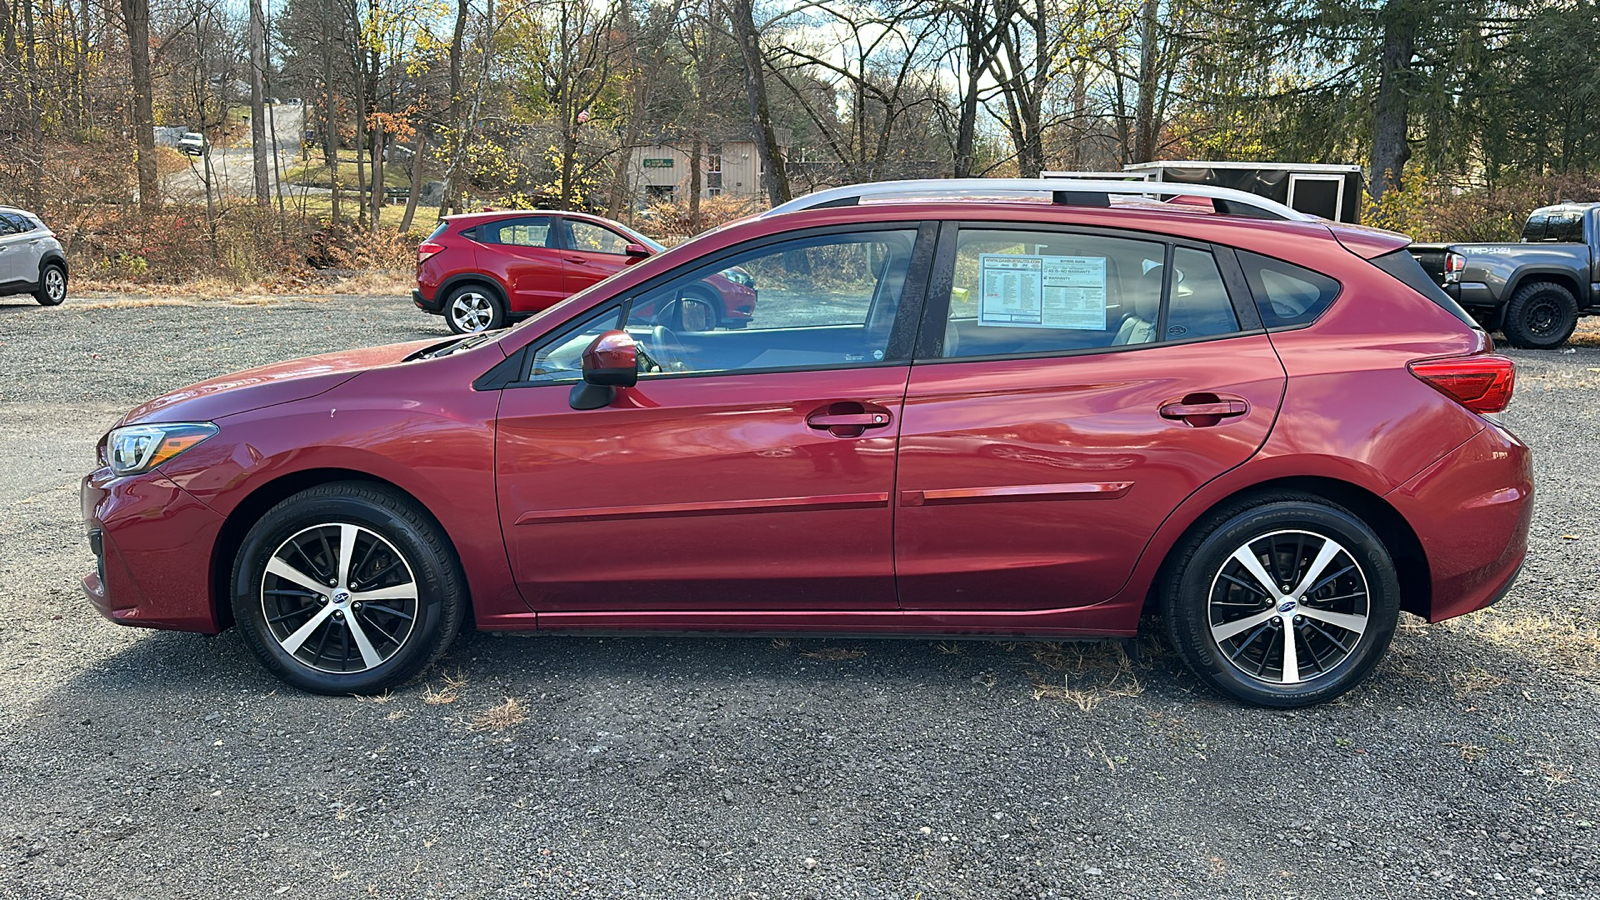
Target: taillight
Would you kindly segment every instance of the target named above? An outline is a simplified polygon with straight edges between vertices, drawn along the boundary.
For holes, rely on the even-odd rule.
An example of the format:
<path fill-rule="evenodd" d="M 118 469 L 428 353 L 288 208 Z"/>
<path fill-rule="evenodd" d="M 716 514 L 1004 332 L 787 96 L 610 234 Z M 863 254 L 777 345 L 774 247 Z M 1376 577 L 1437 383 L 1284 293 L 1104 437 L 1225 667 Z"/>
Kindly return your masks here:
<path fill-rule="evenodd" d="M 1466 265 L 1466 260 L 1463 254 L 1448 251 L 1445 258 L 1444 277 L 1445 283 L 1459 283 Z"/>
<path fill-rule="evenodd" d="M 446 249 L 445 245 L 431 241 L 424 241 L 417 247 L 417 262 L 419 265 L 434 256 Z"/>
<path fill-rule="evenodd" d="M 1480 354 L 1471 356 L 1424 360 L 1411 363 L 1409 367 L 1413 374 L 1474 412 L 1489 414 L 1502 412 L 1509 404 L 1513 395 L 1515 379 L 1515 363 L 1510 359 L 1496 354 Z"/>

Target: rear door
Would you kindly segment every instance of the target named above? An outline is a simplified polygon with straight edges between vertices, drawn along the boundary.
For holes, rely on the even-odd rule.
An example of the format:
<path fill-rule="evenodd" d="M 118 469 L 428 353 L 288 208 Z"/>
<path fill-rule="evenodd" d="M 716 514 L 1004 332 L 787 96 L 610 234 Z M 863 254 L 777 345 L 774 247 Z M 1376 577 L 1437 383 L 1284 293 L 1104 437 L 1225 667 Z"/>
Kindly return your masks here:
<path fill-rule="evenodd" d="M 1121 232 L 949 225 L 945 228 L 903 416 L 897 491 L 896 562 L 902 605 L 909 609 L 1015 610 L 1071 608 L 1102 602 L 1119 591 L 1156 528 L 1180 502 L 1208 481 L 1248 459 L 1265 440 L 1279 408 L 1286 376 L 1250 303 L 1230 253 Z"/>
<path fill-rule="evenodd" d="M 625 251 L 632 239 L 613 229 L 588 220 L 571 217 L 562 217 L 564 271 L 568 295 L 575 294 L 625 268 L 631 262 Z"/>
<path fill-rule="evenodd" d="M 915 255 L 920 231 L 903 226 L 825 230 L 743 245 L 586 314 L 525 349 L 520 382 L 503 389 L 497 428 L 496 470 L 500 520 L 516 582 L 544 623 L 546 614 L 661 610 L 764 613 L 810 610 L 884 610 L 896 607 L 892 535 L 896 445 L 928 252 Z M 580 376 L 579 356 L 595 336 L 622 326 L 640 342 L 641 370 L 637 386 L 617 390 L 611 403 L 598 409 L 574 409 L 570 399 Z M 744 266 L 765 288 L 750 326 L 734 330 L 673 312 L 674 305 L 703 291 L 705 280 L 732 265 Z"/>
<path fill-rule="evenodd" d="M 568 296 L 564 282 L 564 268 L 557 230 L 552 216 L 528 216 L 490 222 L 476 226 L 477 240 L 482 246 L 475 251 L 480 267 L 500 273 L 512 292 L 508 302 L 514 312 L 530 312 L 547 308 Z"/>

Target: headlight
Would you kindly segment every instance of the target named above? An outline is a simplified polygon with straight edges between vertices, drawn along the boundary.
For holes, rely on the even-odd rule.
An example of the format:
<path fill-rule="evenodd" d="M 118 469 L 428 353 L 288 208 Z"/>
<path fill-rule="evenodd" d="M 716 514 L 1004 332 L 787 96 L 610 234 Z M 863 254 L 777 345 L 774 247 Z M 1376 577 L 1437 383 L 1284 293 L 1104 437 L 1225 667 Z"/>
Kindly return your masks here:
<path fill-rule="evenodd" d="M 755 284 L 754 278 L 746 271 L 740 268 L 731 268 L 721 271 L 719 274 L 726 279 L 736 284 L 749 288 L 753 288 Z"/>
<path fill-rule="evenodd" d="M 115 476 L 123 476 L 146 472 L 170 460 L 218 432 L 218 427 L 210 423 L 172 423 L 168 424 L 142 424 L 113 429 L 108 436 L 109 463 Z"/>

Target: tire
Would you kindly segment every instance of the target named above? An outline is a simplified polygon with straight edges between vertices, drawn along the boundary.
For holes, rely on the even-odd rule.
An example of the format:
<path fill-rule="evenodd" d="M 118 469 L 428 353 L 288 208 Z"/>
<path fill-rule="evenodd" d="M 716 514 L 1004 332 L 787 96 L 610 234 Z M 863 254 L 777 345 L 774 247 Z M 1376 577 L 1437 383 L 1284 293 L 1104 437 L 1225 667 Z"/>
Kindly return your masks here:
<path fill-rule="evenodd" d="M 45 306 L 58 306 L 66 299 L 68 279 L 66 269 L 57 262 L 49 262 L 41 267 L 38 288 L 34 295 L 39 304 Z"/>
<path fill-rule="evenodd" d="M 493 289 L 477 284 L 470 284 L 451 290 L 442 308 L 443 315 L 451 331 L 457 334 L 470 334 L 502 328 L 506 325 L 507 317 L 506 305 Z"/>
<path fill-rule="evenodd" d="M 1236 503 L 1211 516 L 1173 551 L 1162 592 L 1162 609 L 1169 637 L 1182 658 L 1201 679 L 1224 694 L 1250 704 L 1281 708 L 1303 707 L 1331 700 L 1360 683 L 1381 659 L 1391 640 L 1398 617 L 1400 594 L 1398 576 L 1388 550 L 1372 529 L 1350 512 L 1315 496 L 1279 493 Z M 1285 659 L 1287 633 L 1295 633 L 1293 660 Z M 1262 584 L 1262 576 L 1270 576 L 1276 584 Z"/>
<path fill-rule="evenodd" d="M 250 529 L 234 561 L 231 583 L 233 614 L 246 642 L 268 670 L 287 683 L 313 693 L 339 695 L 378 693 L 405 683 L 439 659 L 458 633 L 469 601 L 459 563 L 437 526 L 416 503 L 393 489 L 359 482 L 334 482 L 302 491 L 275 505 Z M 340 569 L 348 545 L 355 569 L 346 576 Z"/>
<path fill-rule="evenodd" d="M 1577 302 L 1570 291 L 1560 285 L 1547 282 L 1536 282 L 1520 287 L 1506 306 L 1502 324 L 1502 330 L 1508 342 L 1515 347 L 1534 349 L 1552 349 L 1566 342 L 1574 330 L 1578 320 Z"/>

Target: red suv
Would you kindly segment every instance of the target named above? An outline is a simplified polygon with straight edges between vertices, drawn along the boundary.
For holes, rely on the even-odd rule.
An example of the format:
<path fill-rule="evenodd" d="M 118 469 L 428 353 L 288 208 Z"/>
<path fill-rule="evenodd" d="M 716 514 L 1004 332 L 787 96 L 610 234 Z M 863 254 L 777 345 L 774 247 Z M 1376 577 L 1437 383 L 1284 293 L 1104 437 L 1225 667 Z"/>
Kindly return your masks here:
<path fill-rule="evenodd" d="M 666 248 L 615 221 L 577 212 L 501 211 L 446 217 L 418 249 L 416 305 L 427 312 L 444 316 L 452 331 L 463 334 L 502 328 L 510 321 L 547 308 Z M 739 327 L 750 319 L 756 302 L 756 286 L 747 273 L 734 269 L 707 280 L 699 292 L 667 311 L 697 319 L 710 318 L 706 324 Z"/>
<path fill-rule="evenodd" d="M 98 445 L 100 465 L 83 482 L 83 509 L 98 568 L 83 581 L 93 605 L 117 623 L 212 633 L 235 625 L 268 668 L 304 690 L 341 694 L 386 690 L 435 661 L 467 620 L 480 629 L 607 633 L 630 630 L 1128 637 L 1156 610 L 1177 650 L 1203 681 L 1246 702 L 1285 707 L 1324 701 L 1356 685 L 1382 657 L 1402 610 L 1436 622 L 1493 604 L 1510 588 L 1526 553 L 1533 490 L 1530 451 L 1495 418 L 1511 399 L 1514 365 L 1422 271 L 1401 236 L 1313 219 L 1251 194 L 1200 186 L 995 180 L 869 185 L 820 193 L 681 245 L 508 332 L 339 353 L 282 363 L 188 387 L 133 409 Z M 763 302 L 744 329 L 689 322 L 671 311 L 733 266 L 762 283 Z M 1123 194 L 1180 191 L 1212 202 L 1161 203 Z"/>

